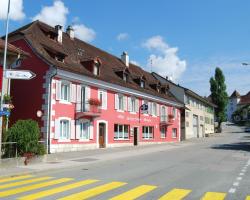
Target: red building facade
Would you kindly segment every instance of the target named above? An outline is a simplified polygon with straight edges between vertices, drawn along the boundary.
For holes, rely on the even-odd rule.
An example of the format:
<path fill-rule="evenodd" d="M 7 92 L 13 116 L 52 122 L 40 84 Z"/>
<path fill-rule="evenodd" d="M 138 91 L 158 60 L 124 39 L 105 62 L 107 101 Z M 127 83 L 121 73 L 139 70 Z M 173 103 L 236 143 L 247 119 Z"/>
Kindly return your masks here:
<path fill-rule="evenodd" d="M 15 107 L 12 117 L 12 122 L 21 119 L 31 118 L 39 122 L 41 129 L 41 136 L 46 142 L 49 153 L 57 152 L 74 151 L 86 149 L 148 144 L 170 142 L 176 142 L 180 140 L 180 111 L 182 104 L 177 101 L 168 90 L 168 85 L 162 85 L 149 73 L 130 63 L 128 55 L 124 52 L 122 57 L 118 58 L 79 40 L 73 37 L 71 28 L 67 28 L 67 33 L 63 33 L 60 26 L 53 28 L 43 23 L 36 21 L 10 34 L 10 39 L 12 43 L 30 53 L 31 57 L 25 60 L 20 68 L 32 70 L 38 76 L 30 81 L 13 81 L 11 90 Z M 39 109 L 44 113 L 40 119 L 35 115 Z M 141 110 L 142 105 L 148 108 L 145 112 Z"/>

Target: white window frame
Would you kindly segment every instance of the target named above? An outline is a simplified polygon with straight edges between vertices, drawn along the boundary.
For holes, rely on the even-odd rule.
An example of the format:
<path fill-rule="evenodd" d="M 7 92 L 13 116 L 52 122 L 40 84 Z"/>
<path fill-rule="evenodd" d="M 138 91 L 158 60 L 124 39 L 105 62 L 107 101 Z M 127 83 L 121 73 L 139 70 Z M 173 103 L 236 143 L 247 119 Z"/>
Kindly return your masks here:
<path fill-rule="evenodd" d="M 142 129 L 142 136 L 144 140 L 153 140 L 154 138 L 154 126 L 143 126 Z M 150 131 L 150 127 L 152 131 L 151 133 Z M 147 130 L 146 132 L 144 131 Z"/>
<path fill-rule="evenodd" d="M 100 89 L 98 89 L 98 99 L 100 100 L 101 104 L 100 108 L 106 110 L 107 108 L 108 95 L 106 90 Z M 102 95 L 102 100 L 101 98 Z"/>
<path fill-rule="evenodd" d="M 82 141 L 89 141 L 90 139 L 90 129 L 91 125 L 89 120 L 83 120 L 79 122 L 80 127 L 80 131 L 79 140 Z M 87 138 L 84 138 L 83 135 L 82 124 L 87 124 Z"/>
<path fill-rule="evenodd" d="M 172 128 L 172 138 L 176 139 L 178 134 L 177 133 L 177 128 Z M 175 131 L 174 132 L 174 130 L 175 130 Z M 175 135 L 174 136 L 174 134 L 175 134 Z"/>
<path fill-rule="evenodd" d="M 129 140 L 130 134 L 130 126 L 126 124 L 114 124 L 114 135 L 114 140 Z M 128 129 L 127 136 L 129 137 L 125 137 L 125 126 L 127 126 L 127 131 Z M 117 132 L 115 132 L 115 126 L 117 126 Z M 122 131 L 120 134 L 120 130 L 119 132 L 120 128 L 121 127 L 122 127 Z M 122 135 L 122 137 L 120 137 L 120 135 L 121 133 Z M 115 137 L 116 136 L 117 134 L 117 137 Z"/>
<path fill-rule="evenodd" d="M 131 113 L 136 113 L 136 98 L 135 97 L 131 97 L 130 99 L 131 103 Z"/>
<path fill-rule="evenodd" d="M 60 102 L 63 102 L 70 103 L 70 82 L 66 81 L 61 81 L 61 85 L 60 92 L 61 93 L 60 98 Z M 67 98 L 65 99 L 63 98 L 64 94 L 63 86 L 67 86 L 68 90 L 67 88 Z"/>
<path fill-rule="evenodd" d="M 174 107 L 173 106 L 172 113 L 174 117 L 175 120 L 177 117 L 177 109 Z"/>
<path fill-rule="evenodd" d="M 124 111 L 124 105 L 125 107 L 124 102 L 124 95 L 120 94 L 118 94 L 118 110 L 120 111 Z"/>
<path fill-rule="evenodd" d="M 145 88 L 145 81 L 143 80 L 140 81 L 140 86 L 141 88 Z"/>
<path fill-rule="evenodd" d="M 151 107 L 152 112 L 152 116 L 157 116 L 157 104 L 154 102 L 151 103 L 152 109 Z"/>
<path fill-rule="evenodd" d="M 71 134 L 70 130 L 71 132 L 71 120 L 68 118 L 61 118 L 59 119 L 60 121 L 60 125 L 59 129 L 60 127 L 60 132 L 59 141 L 70 141 Z M 62 121 L 67 122 L 68 122 L 68 133 L 67 135 L 68 137 L 61 136 L 63 135 L 62 132 L 62 123 L 61 125 Z"/>

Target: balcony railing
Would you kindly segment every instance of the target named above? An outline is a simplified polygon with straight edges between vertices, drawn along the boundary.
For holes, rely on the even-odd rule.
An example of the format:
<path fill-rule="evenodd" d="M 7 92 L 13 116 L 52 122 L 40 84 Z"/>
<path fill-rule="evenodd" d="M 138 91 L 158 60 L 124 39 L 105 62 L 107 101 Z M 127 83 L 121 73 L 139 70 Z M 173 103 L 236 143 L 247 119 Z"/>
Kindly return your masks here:
<path fill-rule="evenodd" d="M 99 117 L 101 115 L 101 111 L 100 106 L 96 105 L 91 105 L 93 104 L 78 102 L 80 103 L 76 103 L 76 118 L 78 119 L 84 117 Z"/>
<path fill-rule="evenodd" d="M 174 123 L 174 119 L 173 119 L 172 115 L 161 115 L 160 118 L 160 124 L 163 125 L 170 125 Z"/>

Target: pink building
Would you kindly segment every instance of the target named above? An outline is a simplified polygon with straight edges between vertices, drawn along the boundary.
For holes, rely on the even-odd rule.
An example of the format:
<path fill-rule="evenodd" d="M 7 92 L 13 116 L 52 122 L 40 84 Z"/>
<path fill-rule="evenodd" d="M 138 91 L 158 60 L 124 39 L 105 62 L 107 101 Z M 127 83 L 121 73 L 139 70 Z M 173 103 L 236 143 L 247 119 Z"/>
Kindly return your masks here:
<path fill-rule="evenodd" d="M 51 27 L 39 21 L 35 21 L 10 34 L 10 42 L 28 52 L 32 56 L 25 60 L 20 68 L 31 70 L 37 75 L 34 79 L 27 81 L 14 80 L 12 84 L 12 93 L 15 109 L 12 115 L 12 122 L 21 119 L 31 118 L 38 121 L 41 128 L 41 137 L 45 140 L 49 153 L 57 152 L 74 151 L 86 149 L 149 144 L 169 142 L 176 142 L 180 140 L 180 110 L 183 105 L 177 101 L 169 91 L 167 85 L 163 85 L 150 74 L 134 64 L 129 63 L 129 57 L 125 51 L 120 59 L 74 37 L 74 32 L 71 27 L 67 27 L 67 32 L 63 33 L 61 26 Z M 141 105 L 148 105 L 148 111 L 141 111 Z M 44 115 L 40 118 L 35 115 L 40 109 Z"/>

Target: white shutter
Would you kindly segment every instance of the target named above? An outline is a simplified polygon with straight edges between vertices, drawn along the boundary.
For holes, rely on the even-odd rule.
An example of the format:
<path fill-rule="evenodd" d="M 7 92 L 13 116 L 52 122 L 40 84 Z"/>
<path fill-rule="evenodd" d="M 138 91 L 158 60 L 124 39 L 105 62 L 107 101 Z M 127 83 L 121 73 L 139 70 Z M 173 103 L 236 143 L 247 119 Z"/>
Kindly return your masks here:
<path fill-rule="evenodd" d="M 135 101 L 136 105 L 136 109 L 135 107 L 136 112 L 139 112 L 139 99 L 137 99 Z"/>
<path fill-rule="evenodd" d="M 70 93 L 71 99 L 70 97 L 71 101 L 71 102 L 76 103 L 76 85 L 74 84 L 70 84 Z"/>
<path fill-rule="evenodd" d="M 131 112 L 132 110 L 132 101 L 131 97 L 128 97 L 128 111 Z"/>
<path fill-rule="evenodd" d="M 76 122 L 76 139 L 80 139 L 80 122 L 78 119 Z"/>
<path fill-rule="evenodd" d="M 71 129 L 70 135 L 70 139 L 75 139 L 75 120 L 71 120 L 70 131 Z"/>
<path fill-rule="evenodd" d="M 56 81 L 56 100 L 60 100 L 61 98 L 61 81 L 57 80 Z"/>
<path fill-rule="evenodd" d="M 151 102 L 148 102 L 148 114 L 152 114 L 152 107 L 151 109 L 152 106 Z"/>
<path fill-rule="evenodd" d="M 89 110 L 89 106 L 90 92 L 90 87 L 86 86 L 85 89 L 85 107 L 88 112 Z"/>
<path fill-rule="evenodd" d="M 89 130 L 89 139 L 92 140 L 94 139 L 93 132 L 93 124 L 92 123 L 88 124 L 90 125 Z"/>
<path fill-rule="evenodd" d="M 107 91 L 103 91 L 102 100 L 102 102 L 103 106 L 102 104 L 103 109 L 105 109 L 106 111 L 107 107 Z"/>
<path fill-rule="evenodd" d="M 76 88 L 77 91 L 75 92 L 77 93 L 76 96 L 76 104 L 77 102 L 76 106 L 76 110 L 79 111 L 81 110 L 81 85 L 77 85 Z"/>
<path fill-rule="evenodd" d="M 60 121 L 61 120 L 57 119 L 55 121 L 55 132 L 54 139 L 59 139 L 60 137 Z"/>
<path fill-rule="evenodd" d="M 159 104 L 155 104 L 158 105 L 156 107 L 157 111 L 155 112 L 157 112 L 157 116 L 161 115 L 160 114 L 160 108 Z"/>
<path fill-rule="evenodd" d="M 127 111 L 127 97 L 125 96 L 123 96 L 123 101 L 124 111 Z"/>
<path fill-rule="evenodd" d="M 119 102 L 118 98 L 118 94 L 115 94 L 115 109 L 118 110 L 118 106 Z"/>

